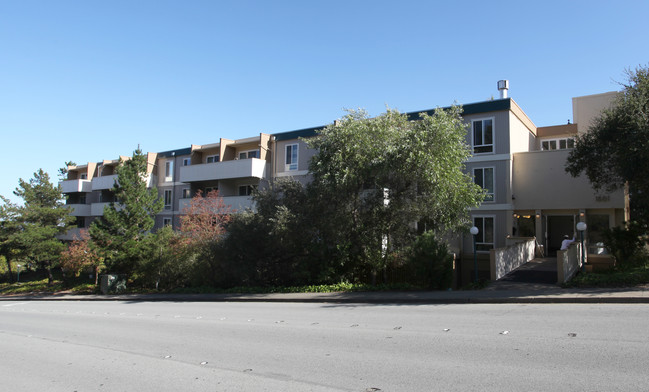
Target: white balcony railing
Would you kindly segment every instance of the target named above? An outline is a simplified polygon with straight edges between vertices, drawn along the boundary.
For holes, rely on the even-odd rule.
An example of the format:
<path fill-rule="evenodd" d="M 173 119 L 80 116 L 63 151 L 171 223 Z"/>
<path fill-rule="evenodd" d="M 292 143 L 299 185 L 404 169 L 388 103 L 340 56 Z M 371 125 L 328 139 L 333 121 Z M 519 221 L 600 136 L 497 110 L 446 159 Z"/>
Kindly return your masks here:
<path fill-rule="evenodd" d="M 70 215 L 75 216 L 90 216 L 91 214 L 91 205 L 89 204 L 69 204 L 65 206 L 73 209 Z"/>
<path fill-rule="evenodd" d="M 250 196 L 226 196 L 222 197 L 224 205 L 230 208 L 231 212 L 240 212 L 248 208 L 255 210 L 254 202 Z M 190 206 L 191 199 L 188 198 L 184 199 L 179 199 L 179 212 L 183 213 L 184 210 Z"/>
<path fill-rule="evenodd" d="M 96 177 L 92 179 L 92 190 L 104 190 L 113 188 L 118 177 L 117 175 L 107 175 L 109 176 Z M 149 174 L 145 178 L 148 188 L 152 187 L 155 183 L 157 177 Z"/>
<path fill-rule="evenodd" d="M 114 185 L 116 180 L 117 180 L 117 175 L 107 175 L 109 176 L 96 177 L 92 179 L 92 189 L 95 190 L 111 189 Z"/>
<path fill-rule="evenodd" d="M 90 192 L 92 191 L 92 184 L 90 180 L 84 180 L 78 179 L 80 180 L 66 180 L 60 182 L 62 193 Z"/>
<path fill-rule="evenodd" d="M 186 183 L 202 181 L 243 178 L 265 178 L 267 161 L 255 158 L 249 159 L 244 159 L 205 164 L 199 164 L 180 167 L 180 181 Z"/>

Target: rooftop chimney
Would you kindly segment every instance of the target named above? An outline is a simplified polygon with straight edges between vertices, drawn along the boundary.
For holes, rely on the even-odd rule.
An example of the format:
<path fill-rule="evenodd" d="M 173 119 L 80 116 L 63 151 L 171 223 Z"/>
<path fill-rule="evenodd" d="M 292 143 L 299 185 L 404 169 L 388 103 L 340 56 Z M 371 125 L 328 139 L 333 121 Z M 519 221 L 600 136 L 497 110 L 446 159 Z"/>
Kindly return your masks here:
<path fill-rule="evenodd" d="M 509 81 L 507 80 L 499 80 L 497 84 L 498 85 L 498 89 L 500 93 L 500 99 L 504 99 L 508 97 L 508 93 L 507 92 L 509 88 Z"/>

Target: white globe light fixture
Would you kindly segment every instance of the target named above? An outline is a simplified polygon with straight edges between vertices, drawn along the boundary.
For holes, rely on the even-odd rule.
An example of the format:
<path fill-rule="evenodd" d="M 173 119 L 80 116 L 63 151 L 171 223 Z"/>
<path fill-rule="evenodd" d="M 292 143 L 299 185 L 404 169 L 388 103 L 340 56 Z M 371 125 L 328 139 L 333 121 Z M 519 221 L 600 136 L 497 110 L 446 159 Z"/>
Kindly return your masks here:
<path fill-rule="evenodd" d="M 476 282 L 477 284 L 478 279 L 477 258 L 476 241 L 476 237 L 479 232 L 479 229 L 475 226 L 474 226 L 470 228 L 470 233 L 473 237 L 473 245 L 474 265 L 474 282 Z"/>
<path fill-rule="evenodd" d="M 584 237 L 584 232 L 587 228 L 587 224 L 584 222 L 581 222 L 577 223 L 576 228 L 579 232 L 580 233 L 581 255 L 581 262 L 582 272 L 585 268 L 585 258 Z"/>

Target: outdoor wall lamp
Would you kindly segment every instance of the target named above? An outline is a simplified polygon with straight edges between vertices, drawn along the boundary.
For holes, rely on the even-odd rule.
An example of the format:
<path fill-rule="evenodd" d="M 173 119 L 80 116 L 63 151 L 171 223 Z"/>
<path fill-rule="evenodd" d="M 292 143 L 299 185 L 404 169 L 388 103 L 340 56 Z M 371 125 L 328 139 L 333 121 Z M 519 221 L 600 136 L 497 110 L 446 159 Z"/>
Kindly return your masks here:
<path fill-rule="evenodd" d="M 472 226 L 474 227 L 471 227 L 470 232 L 473 237 L 473 245 L 474 265 L 474 272 L 475 276 L 474 280 L 477 284 L 478 278 L 477 260 L 476 241 L 476 237 L 479 232 L 479 230 L 476 226 Z"/>
<path fill-rule="evenodd" d="M 584 222 L 581 222 L 577 223 L 576 227 L 580 234 L 581 250 L 581 264 L 582 272 L 585 268 L 585 259 L 584 238 L 584 232 L 587 228 L 587 224 Z"/>

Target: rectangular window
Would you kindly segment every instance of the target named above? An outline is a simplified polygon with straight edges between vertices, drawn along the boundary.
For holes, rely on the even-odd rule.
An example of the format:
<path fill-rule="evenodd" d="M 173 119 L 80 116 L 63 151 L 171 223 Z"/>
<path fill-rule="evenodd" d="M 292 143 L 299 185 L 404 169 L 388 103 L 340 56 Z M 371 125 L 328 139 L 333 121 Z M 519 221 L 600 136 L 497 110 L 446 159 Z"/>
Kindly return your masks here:
<path fill-rule="evenodd" d="M 173 179 L 173 160 L 169 160 L 165 162 L 165 181 L 172 181 Z"/>
<path fill-rule="evenodd" d="M 239 186 L 239 196 L 250 196 L 255 188 L 257 187 L 253 185 L 242 185 L 244 186 Z"/>
<path fill-rule="evenodd" d="M 164 208 L 168 210 L 171 209 L 172 203 L 172 190 L 164 190 Z"/>
<path fill-rule="evenodd" d="M 286 145 L 285 166 L 286 171 L 298 170 L 298 144 L 292 144 Z"/>
<path fill-rule="evenodd" d="M 251 150 L 249 151 L 243 151 L 239 153 L 239 159 L 245 159 L 254 158 L 258 158 L 259 156 L 259 150 Z"/>
<path fill-rule="evenodd" d="M 485 190 L 485 202 L 492 202 L 495 200 L 494 181 L 494 168 L 474 168 L 474 182 Z"/>
<path fill-rule="evenodd" d="M 187 198 L 191 198 L 191 189 L 189 188 L 184 188 L 182 191 L 182 198 L 187 199 Z"/>
<path fill-rule="evenodd" d="M 205 187 L 204 194 L 203 192 L 203 197 L 207 196 L 210 192 L 214 191 L 218 191 L 218 187 L 216 186 L 212 186 L 214 187 Z"/>
<path fill-rule="evenodd" d="M 172 218 L 163 218 L 163 227 L 170 226 L 171 226 L 172 222 Z"/>
<path fill-rule="evenodd" d="M 478 228 L 479 232 L 475 237 L 476 243 L 476 251 L 488 251 L 494 248 L 494 235 L 495 229 L 494 224 L 495 218 L 488 216 L 484 216 L 480 217 L 474 217 L 474 226 Z"/>
<path fill-rule="evenodd" d="M 545 151 L 561 149 L 570 149 L 574 148 L 574 138 L 569 137 L 571 138 L 551 139 L 543 140 L 541 143 L 541 149 Z"/>
<path fill-rule="evenodd" d="M 191 164 L 191 158 L 183 158 L 183 166 L 190 166 Z"/>
<path fill-rule="evenodd" d="M 76 217 L 76 224 L 78 228 L 85 228 L 85 218 L 83 217 Z"/>
<path fill-rule="evenodd" d="M 494 151 L 493 119 L 485 119 L 481 120 L 476 120 L 472 122 L 473 148 L 473 154 L 489 153 L 493 153 Z"/>
<path fill-rule="evenodd" d="M 87 173 L 84 173 L 80 174 L 80 179 L 85 180 L 87 179 Z"/>
<path fill-rule="evenodd" d="M 218 155 L 210 155 L 212 156 L 207 156 L 206 161 L 206 163 L 214 163 L 219 162 L 220 158 L 220 156 Z"/>
<path fill-rule="evenodd" d="M 85 194 L 81 194 L 79 197 L 79 204 L 86 204 L 87 198 L 86 200 L 86 196 Z"/>

